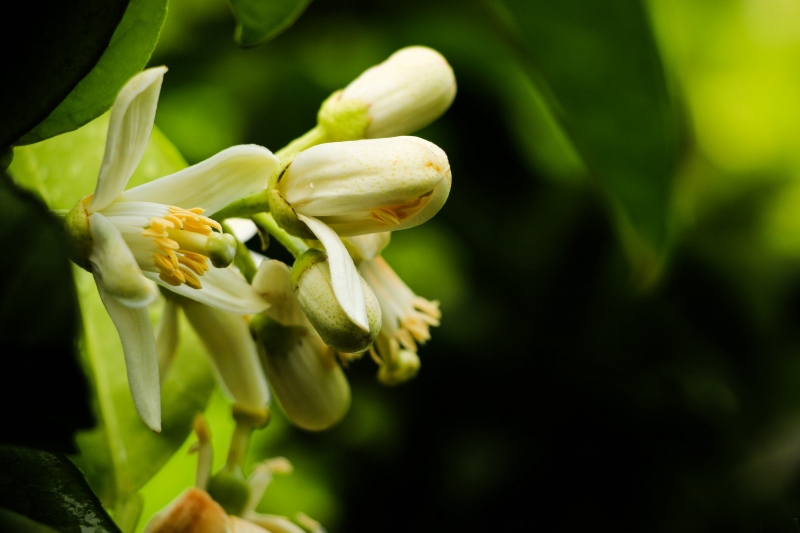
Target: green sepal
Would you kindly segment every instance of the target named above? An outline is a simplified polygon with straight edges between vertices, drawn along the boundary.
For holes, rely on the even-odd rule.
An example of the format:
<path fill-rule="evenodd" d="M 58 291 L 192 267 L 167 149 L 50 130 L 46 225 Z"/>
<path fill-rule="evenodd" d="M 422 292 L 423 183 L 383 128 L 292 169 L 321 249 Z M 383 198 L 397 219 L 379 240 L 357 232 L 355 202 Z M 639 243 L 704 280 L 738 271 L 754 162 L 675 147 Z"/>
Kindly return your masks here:
<path fill-rule="evenodd" d="M 323 127 L 332 141 L 344 141 L 364 139 L 367 129 L 371 122 L 368 105 L 357 99 L 341 99 L 342 91 L 337 91 L 324 101 L 318 113 L 318 124 Z"/>

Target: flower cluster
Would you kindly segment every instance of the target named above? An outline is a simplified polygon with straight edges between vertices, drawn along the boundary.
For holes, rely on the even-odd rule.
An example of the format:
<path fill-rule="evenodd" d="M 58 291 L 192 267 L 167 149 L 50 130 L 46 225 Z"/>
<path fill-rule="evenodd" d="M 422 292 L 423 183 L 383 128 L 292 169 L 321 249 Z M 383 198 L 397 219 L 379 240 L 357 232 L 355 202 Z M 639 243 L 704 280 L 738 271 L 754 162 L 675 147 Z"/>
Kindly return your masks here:
<path fill-rule="evenodd" d="M 442 115 L 455 96 L 455 78 L 444 57 L 431 49 L 419 46 L 402 49 L 323 102 L 315 129 L 274 154 L 260 146 L 235 146 L 184 170 L 125 191 L 125 187 L 142 156 L 152 130 L 158 96 L 166 67 L 151 68 L 137 75 L 122 89 L 111 111 L 106 148 L 95 191 L 76 205 L 66 220 L 73 261 L 93 274 L 100 296 L 119 333 L 124 350 L 131 393 L 142 420 L 157 433 L 161 429 L 160 388 L 178 344 L 178 323 L 182 312 L 199 335 L 210 356 L 221 386 L 231 400 L 237 425 L 225 468 L 184 495 L 186 505 L 204 507 L 209 494 L 225 511 L 218 520 L 236 530 L 245 530 L 227 515 L 242 516 L 253 510 L 240 496 L 249 492 L 242 468 L 250 432 L 269 421 L 270 385 L 291 422 L 312 432 L 327 429 L 342 419 L 350 406 L 350 389 L 342 368 L 368 351 L 379 365 L 378 378 L 383 384 L 395 385 L 414 377 L 420 366 L 416 348 L 430 338 L 429 327 L 439 325 L 439 305 L 415 295 L 380 255 L 394 231 L 414 227 L 432 218 L 444 205 L 452 185 L 449 159 L 439 146 L 410 134 Z M 257 255 L 241 254 L 243 242 L 257 230 L 283 244 L 296 257 L 292 267 Z M 164 301 L 161 322 L 153 332 L 147 307 L 160 297 Z M 288 531 L 288 527 L 261 523 L 265 530 Z"/>

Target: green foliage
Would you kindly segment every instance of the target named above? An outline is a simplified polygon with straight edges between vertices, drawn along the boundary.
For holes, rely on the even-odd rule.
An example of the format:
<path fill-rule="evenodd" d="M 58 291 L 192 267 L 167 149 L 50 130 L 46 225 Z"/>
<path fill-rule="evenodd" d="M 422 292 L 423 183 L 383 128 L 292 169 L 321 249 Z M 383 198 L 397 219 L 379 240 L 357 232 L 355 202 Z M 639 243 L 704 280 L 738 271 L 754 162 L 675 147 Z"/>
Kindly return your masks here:
<path fill-rule="evenodd" d="M 9 407 L 4 414 L 4 423 L 8 429 L 1 434 L 0 441 L 65 451 L 75 450 L 72 435 L 77 429 L 90 427 L 93 423 L 84 377 L 78 364 L 74 342 L 78 327 L 77 302 L 61 225 L 36 198 L 16 187 L 4 172 L 0 177 L 0 245 L 7 252 L 0 264 L 0 277 L 5 285 L 0 293 L 0 334 L 3 356 L 3 368 L 0 374 L 0 401 Z M 16 393 L 21 390 L 29 392 L 33 401 L 21 401 Z"/>
<path fill-rule="evenodd" d="M 525 53 L 526 66 L 533 81 L 542 88 L 591 174 L 598 179 L 614 211 L 618 232 L 633 262 L 639 283 L 646 285 L 659 276 L 664 253 L 669 241 L 669 211 L 673 177 L 677 159 L 677 125 L 668 92 L 661 62 L 642 3 L 625 0 L 612 1 L 550 0 L 531 2 L 524 0 L 504 0 L 509 12 L 500 11 L 499 19 L 507 23 Z"/>
<path fill-rule="evenodd" d="M 92 71 L 82 79 L 62 102 L 51 112 L 47 118 L 19 140 L 17 144 L 31 144 L 77 129 L 110 109 L 118 92 L 129 79 L 145 67 L 154 49 L 167 13 L 167 0 L 130 0 L 130 3 L 108 46 Z"/>
<path fill-rule="evenodd" d="M 237 25 L 235 33 L 235 39 L 238 44 L 244 47 L 254 47 L 269 41 L 290 27 L 299 17 L 311 2 L 311 0 L 229 0 L 237 20 Z"/>
<path fill-rule="evenodd" d="M 120 531 L 108 515 L 78 469 L 63 455 L 17 447 L 2 445 L 0 449 L 0 501 L 5 509 L 0 509 L 0 524 L 4 531 L 48 533 L 54 529 L 62 533 L 82 533 L 90 531 L 96 533 L 119 533 Z M 36 522 L 48 527 L 37 527 Z"/>
<path fill-rule="evenodd" d="M 0 114 L 3 118 L 0 128 L 0 148 L 12 144 L 47 116 L 93 68 L 105 50 L 128 4 L 128 0 L 78 0 L 73 2 L 55 2 L 44 6 L 35 2 L 16 2 L 4 7 L 2 34 L 3 38 L 4 66 L 7 76 L 0 90 Z"/>

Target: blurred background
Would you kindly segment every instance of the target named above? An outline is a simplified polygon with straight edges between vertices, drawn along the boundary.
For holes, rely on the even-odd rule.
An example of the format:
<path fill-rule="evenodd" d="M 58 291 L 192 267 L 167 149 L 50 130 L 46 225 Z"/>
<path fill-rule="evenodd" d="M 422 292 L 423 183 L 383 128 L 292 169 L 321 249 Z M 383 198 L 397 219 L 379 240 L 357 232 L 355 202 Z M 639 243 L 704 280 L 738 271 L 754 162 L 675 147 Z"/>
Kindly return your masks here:
<path fill-rule="evenodd" d="M 438 50 L 453 64 L 459 92 L 446 116 L 417 134 L 441 146 L 449 156 L 455 181 L 449 201 L 438 217 L 420 228 L 395 233 L 384 257 L 419 295 L 442 302 L 443 322 L 420 352 L 423 367 L 417 379 L 396 388 L 380 387 L 368 357 L 347 370 L 353 389 L 353 408 L 340 427 L 314 435 L 288 426 L 280 417 L 256 437 L 252 459 L 283 454 L 296 464 L 294 475 L 274 481 L 259 509 L 286 514 L 302 509 L 334 532 L 527 530 L 538 526 L 660 531 L 797 531 L 800 500 L 800 10 L 797 0 L 653 0 L 645 4 L 669 88 L 678 157 L 668 174 L 668 246 L 658 268 L 642 283 L 608 199 L 559 125 L 545 91 L 513 53 L 497 20 L 514 19 L 494 2 L 347 0 L 313 2 L 293 28 L 263 47 L 244 51 L 233 43 L 234 19 L 221 0 L 170 0 L 167 22 L 150 65 L 168 65 L 156 122 L 191 164 L 233 144 L 257 143 L 275 151 L 313 126 L 322 100 L 404 45 L 425 44 Z M 145 487 L 145 519 L 192 481 L 194 461 L 181 453 Z M 583 68 L 615 59 L 564 34 L 564 62 L 573 59 L 578 45 Z M 225 401 L 215 392 L 208 411 L 215 434 L 228 432 Z M 617 145 L 636 144 L 636 133 L 614 129 L 607 134 Z M 608 79 L 610 91 L 624 91 L 629 80 Z M 291 261 L 274 242 L 268 255 Z"/>

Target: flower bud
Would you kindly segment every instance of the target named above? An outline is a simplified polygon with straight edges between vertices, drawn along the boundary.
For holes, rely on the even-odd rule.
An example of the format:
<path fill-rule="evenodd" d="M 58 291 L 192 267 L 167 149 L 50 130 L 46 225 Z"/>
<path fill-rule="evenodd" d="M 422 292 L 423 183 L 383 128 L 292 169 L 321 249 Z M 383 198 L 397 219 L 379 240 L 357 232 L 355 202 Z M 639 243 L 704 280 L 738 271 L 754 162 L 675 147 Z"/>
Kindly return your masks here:
<path fill-rule="evenodd" d="M 332 285 L 331 272 L 327 254 L 319 250 L 311 249 L 296 260 L 292 272 L 292 285 L 298 300 L 305 314 L 325 343 L 340 351 L 353 353 L 365 351 L 376 338 L 381 328 L 381 311 L 378 301 L 369 285 L 359 276 L 365 298 L 368 330 L 363 329 L 348 317 L 336 296 Z"/>
<path fill-rule="evenodd" d="M 452 69 L 443 56 L 434 50 L 423 46 L 412 46 L 397 51 L 384 62 L 365 71 L 342 91 L 335 93 L 323 104 L 319 114 L 319 124 L 324 127 L 333 140 L 353 140 L 361 138 L 381 138 L 409 134 L 431 123 L 445 112 L 453 101 L 456 91 L 456 83 Z"/>
<path fill-rule="evenodd" d="M 383 363 L 379 369 L 378 376 L 378 380 L 385 385 L 398 385 L 407 381 L 414 377 L 420 369 L 420 360 L 416 352 L 408 350 L 401 350 L 396 353 L 395 360 Z"/>
<path fill-rule="evenodd" d="M 297 220 L 299 215 L 316 218 L 341 236 L 348 236 L 405 229 L 424 223 L 439 211 L 448 197 L 452 180 L 449 162 L 443 150 L 434 144 L 416 137 L 396 137 L 389 139 L 381 139 L 322 144 L 300 153 L 272 185 L 269 200 L 270 209 L 277 222 L 289 232 L 304 238 L 315 238 L 304 223 Z"/>
<path fill-rule="evenodd" d="M 290 421 L 301 428 L 312 431 L 322 431 L 338 423 L 348 411 L 350 402 L 350 387 L 336 360 L 334 350 L 325 344 L 309 323 L 308 327 L 283 325 L 262 313 L 251 320 L 251 328 L 257 337 L 262 365 L 272 387 Z"/>
<path fill-rule="evenodd" d="M 227 533 L 229 529 L 229 518 L 221 506 L 212 499 L 205 491 L 195 488 L 190 488 L 184 492 L 166 508 L 155 514 L 144 529 L 142 533 Z"/>
<path fill-rule="evenodd" d="M 232 515 L 240 515 L 246 507 L 251 495 L 250 487 L 240 467 L 230 469 L 226 467 L 216 474 L 211 477 L 208 484 L 208 493 L 214 500 L 219 503 L 226 513 Z"/>

